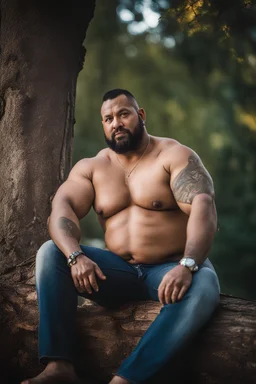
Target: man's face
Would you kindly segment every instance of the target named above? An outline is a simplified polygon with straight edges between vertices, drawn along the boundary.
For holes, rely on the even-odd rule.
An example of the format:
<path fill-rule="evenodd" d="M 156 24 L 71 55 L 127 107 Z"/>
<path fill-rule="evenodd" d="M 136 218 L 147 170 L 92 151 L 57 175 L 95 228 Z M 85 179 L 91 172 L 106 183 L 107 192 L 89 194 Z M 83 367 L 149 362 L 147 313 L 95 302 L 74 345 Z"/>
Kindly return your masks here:
<path fill-rule="evenodd" d="M 114 99 L 105 101 L 102 106 L 101 110 L 105 139 L 108 146 L 117 153 L 122 154 L 135 150 L 140 146 L 144 133 L 144 123 L 143 119 L 144 115 L 144 111 L 138 108 L 136 101 L 130 100 L 125 95 L 121 95 Z"/>

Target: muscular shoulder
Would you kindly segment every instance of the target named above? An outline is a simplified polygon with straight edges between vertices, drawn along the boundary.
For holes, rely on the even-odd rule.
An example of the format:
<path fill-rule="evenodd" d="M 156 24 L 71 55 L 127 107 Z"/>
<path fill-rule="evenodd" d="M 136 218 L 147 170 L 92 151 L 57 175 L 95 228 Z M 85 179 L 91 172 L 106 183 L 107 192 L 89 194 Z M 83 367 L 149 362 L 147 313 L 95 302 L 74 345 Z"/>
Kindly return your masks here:
<path fill-rule="evenodd" d="M 93 175 L 95 171 L 107 161 L 107 159 L 102 150 L 98 155 L 92 158 L 85 158 L 77 162 L 72 169 L 67 179 L 59 188 L 57 192 L 53 201 L 53 207 L 57 207 L 57 209 L 63 206 L 63 202 L 68 202 L 79 219 L 85 216 L 89 211 L 93 203 L 95 196 L 95 192 L 93 184 Z"/>
<path fill-rule="evenodd" d="M 188 158 L 189 155 L 195 154 L 195 152 L 190 149 L 190 148 L 183 145 L 176 140 L 168 138 L 161 138 L 157 137 L 155 138 L 154 138 L 156 142 L 156 146 L 159 150 L 159 155 L 161 156 L 165 169 L 169 172 L 171 167 L 171 169 L 172 169 L 181 163 L 183 163 L 184 159 Z"/>
<path fill-rule="evenodd" d="M 68 179 L 71 179 L 79 177 L 85 177 L 89 179 L 91 179 L 93 168 L 93 162 L 94 164 L 93 158 L 84 158 L 76 163 L 71 170 L 69 175 Z"/>
<path fill-rule="evenodd" d="M 161 154 L 165 170 L 170 174 L 170 182 L 173 193 L 177 202 L 189 204 L 192 202 L 194 197 L 199 194 L 206 194 L 214 197 L 214 188 L 212 179 L 197 153 L 190 148 L 175 141 L 170 141 L 166 140 L 162 145 L 162 150 Z"/>
<path fill-rule="evenodd" d="M 90 158 L 86 158 L 82 159 L 75 164 L 71 171 L 69 175 L 69 179 L 71 179 L 79 177 L 84 177 L 90 180 L 92 180 L 93 174 L 98 167 L 101 167 L 109 161 L 107 149 L 103 149 L 94 157 Z"/>
<path fill-rule="evenodd" d="M 158 145 L 159 149 L 159 153 L 162 158 L 164 166 L 167 172 L 174 172 L 180 167 L 187 163 L 190 156 L 194 156 L 199 158 L 197 154 L 190 148 L 184 145 L 173 139 L 163 138 L 157 138 Z"/>
<path fill-rule="evenodd" d="M 176 140 L 171 138 L 163 137 L 151 136 L 151 140 L 153 140 L 154 141 L 156 146 L 160 151 L 161 153 L 165 153 L 165 151 L 167 151 L 171 149 L 175 146 L 178 145 L 182 145 Z"/>
<path fill-rule="evenodd" d="M 190 158 L 192 157 L 192 158 L 200 160 L 198 154 L 190 148 L 178 142 L 174 142 L 171 146 L 165 148 L 164 153 L 164 155 L 168 163 L 168 166 L 171 172 L 177 172 L 180 167 L 182 168 L 184 165 L 188 163 Z"/>

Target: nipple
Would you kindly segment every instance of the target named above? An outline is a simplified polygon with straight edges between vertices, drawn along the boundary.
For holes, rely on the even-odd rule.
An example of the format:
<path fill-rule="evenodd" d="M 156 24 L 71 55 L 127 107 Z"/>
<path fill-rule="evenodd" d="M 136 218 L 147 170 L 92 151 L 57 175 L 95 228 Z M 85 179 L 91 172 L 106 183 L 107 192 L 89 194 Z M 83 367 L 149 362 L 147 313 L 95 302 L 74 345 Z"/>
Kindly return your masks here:
<path fill-rule="evenodd" d="M 162 207 L 162 202 L 160 201 L 154 201 L 152 204 L 154 208 L 158 209 Z"/>
<path fill-rule="evenodd" d="M 95 212 L 99 215 L 102 216 L 103 214 L 103 210 L 101 209 L 99 209 Z"/>

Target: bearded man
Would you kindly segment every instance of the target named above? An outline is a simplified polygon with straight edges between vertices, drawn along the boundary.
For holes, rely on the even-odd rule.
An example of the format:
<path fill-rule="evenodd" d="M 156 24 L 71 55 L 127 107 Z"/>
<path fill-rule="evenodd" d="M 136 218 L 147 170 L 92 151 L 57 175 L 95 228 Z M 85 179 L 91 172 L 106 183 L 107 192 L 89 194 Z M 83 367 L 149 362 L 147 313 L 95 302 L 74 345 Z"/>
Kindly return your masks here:
<path fill-rule="evenodd" d="M 104 134 L 108 147 L 100 151 L 95 157 L 81 160 L 73 167 L 67 180 L 59 187 L 52 204 L 52 210 L 48 223 L 51 240 L 42 245 L 37 255 L 36 268 L 36 279 L 40 314 L 39 337 L 40 361 L 46 364 L 45 370 L 37 377 L 23 382 L 23 384 L 39 384 L 73 382 L 77 379 L 74 368 L 75 320 L 78 294 L 103 306 L 110 307 L 119 306 L 127 301 L 142 300 L 160 301 L 163 306 L 159 314 L 129 357 L 125 359 L 110 384 L 143 383 L 159 371 L 207 322 L 219 304 L 219 285 L 217 276 L 211 263 L 207 258 L 216 230 L 216 214 L 213 183 L 211 177 L 194 151 L 173 139 L 150 136 L 145 126 L 146 116 L 144 109 L 139 107 L 133 95 L 126 90 L 114 89 L 104 95 L 101 111 Z M 89 211 L 93 206 L 105 234 L 106 249 L 100 249 L 80 244 L 81 232 L 79 222 Z"/>

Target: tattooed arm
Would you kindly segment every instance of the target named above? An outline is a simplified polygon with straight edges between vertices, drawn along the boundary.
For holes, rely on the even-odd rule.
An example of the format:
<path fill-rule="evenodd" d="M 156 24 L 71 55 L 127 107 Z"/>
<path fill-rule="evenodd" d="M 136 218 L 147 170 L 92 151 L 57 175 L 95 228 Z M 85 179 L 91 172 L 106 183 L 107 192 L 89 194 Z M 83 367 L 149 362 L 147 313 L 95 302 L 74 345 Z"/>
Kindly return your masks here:
<path fill-rule="evenodd" d="M 184 256 L 193 258 L 197 264 L 203 263 L 211 247 L 216 227 L 216 212 L 214 200 L 214 191 L 212 179 L 199 158 L 192 150 L 177 143 L 171 150 L 171 154 L 168 159 L 169 164 L 170 184 L 173 194 L 180 209 L 189 216 L 187 227 L 186 246 L 185 244 Z M 161 282 L 158 289 L 159 300 L 163 304 L 175 303 L 177 301 L 181 300 L 191 284 L 192 280 L 192 274 L 189 269 L 184 266 L 179 265 L 166 273 Z"/>
<path fill-rule="evenodd" d="M 174 160 L 171 165 L 171 188 L 177 203 L 182 211 L 189 215 L 187 230 L 187 238 L 184 255 L 185 256 L 194 258 L 199 265 L 204 261 L 211 247 L 216 229 L 217 218 L 214 197 L 214 190 L 212 178 L 202 163 L 199 157 L 190 149 L 184 146 L 177 145 L 173 152 Z"/>
<path fill-rule="evenodd" d="M 71 253 L 80 249 L 79 243 L 81 235 L 79 220 L 87 214 L 91 207 L 94 199 L 94 189 L 91 180 L 91 159 L 84 159 L 77 163 L 71 171 L 67 181 L 62 184 L 58 190 L 53 200 L 52 207 L 52 211 L 48 223 L 48 227 L 51 238 L 63 253 L 64 253 L 67 258 Z"/>
<path fill-rule="evenodd" d="M 84 159 L 77 163 L 70 173 L 67 180 L 58 190 L 54 198 L 52 206 L 52 212 L 48 221 L 49 232 L 52 239 L 67 258 L 72 252 L 81 250 L 79 243 L 81 235 L 79 221 L 83 217 L 88 213 L 93 203 L 94 197 L 94 189 L 91 181 L 92 177 L 92 166 L 91 159 Z M 80 293 L 85 292 L 90 294 L 93 290 L 97 291 L 99 290 L 97 278 L 104 280 L 106 278 L 97 264 L 84 255 L 77 256 L 77 263 L 71 266 L 71 274 L 75 287 Z"/>

